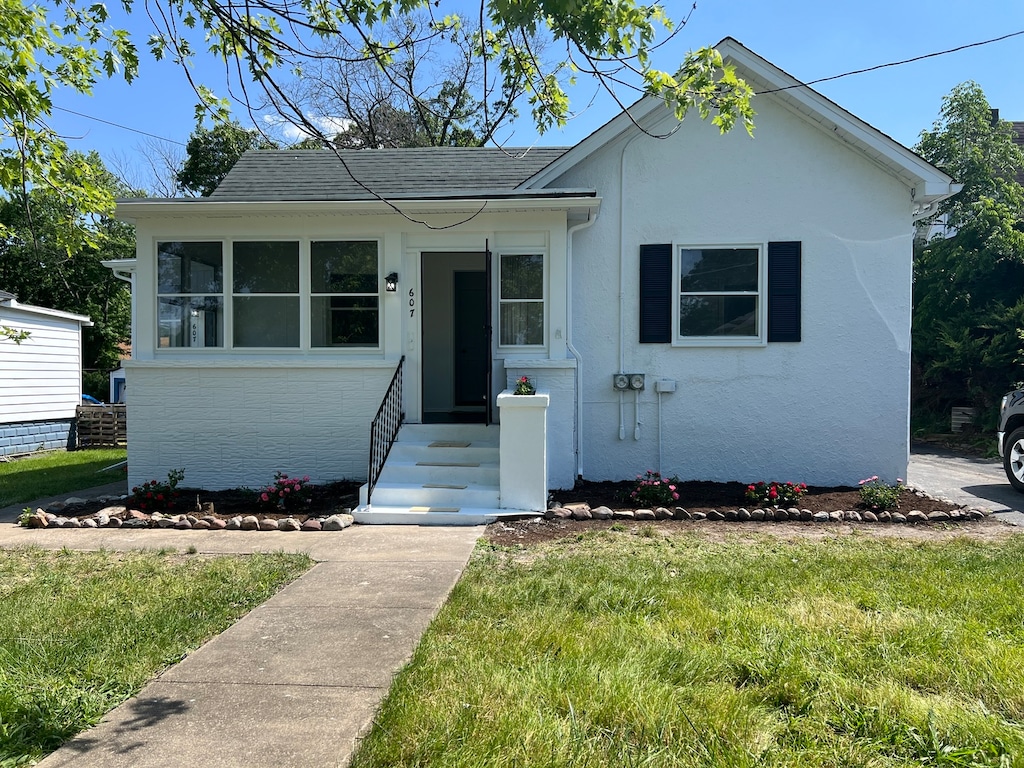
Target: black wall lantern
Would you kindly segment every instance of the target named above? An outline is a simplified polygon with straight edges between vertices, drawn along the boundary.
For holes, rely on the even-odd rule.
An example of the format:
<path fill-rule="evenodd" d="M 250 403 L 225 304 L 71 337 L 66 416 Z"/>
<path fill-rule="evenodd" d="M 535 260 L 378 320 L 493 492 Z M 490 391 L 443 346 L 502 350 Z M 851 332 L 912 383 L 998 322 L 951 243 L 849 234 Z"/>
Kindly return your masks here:
<path fill-rule="evenodd" d="M 397 292 L 398 276 L 397 272 L 392 272 L 385 276 L 385 290 L 388 292 Z"/>

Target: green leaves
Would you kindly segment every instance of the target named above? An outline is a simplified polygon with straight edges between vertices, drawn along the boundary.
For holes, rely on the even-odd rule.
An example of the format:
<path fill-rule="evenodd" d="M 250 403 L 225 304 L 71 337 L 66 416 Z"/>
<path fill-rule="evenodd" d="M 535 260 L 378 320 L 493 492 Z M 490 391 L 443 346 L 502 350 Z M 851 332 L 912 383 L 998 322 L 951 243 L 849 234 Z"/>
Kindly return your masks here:
<path fill-rule="evenodd" d="M 51 95 L 56 88 L 68 88 L 88 95 L 98 78 L 120 73 L 130 82 L 138 72 L 137 52 L 126 32 L 103 27 L 108 18 L 106 7 L 98 3 L 79 8 L 73 0 L 61 4 L 64 16 L 62 26 L 48 19 L 42 6 L 27 7 L 13 0 L 1 0 L 0 5 L 0 188 L 9 195 L 16 192 L 27 202 L 29 189 L 44 188 L 59 195 L 70 212 L 54 231 L 58 245 L 68 253 L 95 242 L 85 220 L 86 215 L 110 213 L 114 199 L 102 185 L 97 184 L 90 167 L 80 155 L 71 154 L 65 141 L 47 126 L 53 107 Z M 9 235 L 9 230 L 0 224 L 0 236 Z"/>
<path fill-rule="evenodd" d="M 941 204 L 940 213 L 945 216 L 946 230 L 926 243 L 919 243 L 915 251 L 913 353 L 916 375 L 914 396 L 917 403 L 934 410 L 945 410 L 953 404 L 971 404 L 993 412 L 1002 394 L 1024 379 L 1024 344 L 1018 330 L 1024 325 L 1024 189 L 1015 181 L 1016 170 L 1024 167 L 1024 156 L 1015 144 L 1009 123 L 995 120 L 985 96 L 976 83 L 959 84 L 943 101 L 941 116 L 930 131 L 922 132 L 917 151 L 965 186 L 962 192 Z"/>

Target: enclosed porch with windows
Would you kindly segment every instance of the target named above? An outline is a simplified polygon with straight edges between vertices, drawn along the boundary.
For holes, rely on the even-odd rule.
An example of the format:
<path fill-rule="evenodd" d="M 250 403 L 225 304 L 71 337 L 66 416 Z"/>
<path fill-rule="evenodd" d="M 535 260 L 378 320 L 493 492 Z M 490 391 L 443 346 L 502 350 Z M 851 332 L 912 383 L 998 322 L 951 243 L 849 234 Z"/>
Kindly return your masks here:
<path fill-rule="evenodd" d="M 140 235 L 136 272 L 138 338 L 134 358 L 126 363 L 129 397 L 130 482 L 137 484 L 184 467 L 187 484 L 211 489 L 262 485 L 278 471 L 310 476 L 315 481 L 368 480 L 361 514 L 389 509 L 434 510 L 429 522 L 445 522 L 452 510 L 539 512 L 553 476 L 572 478 L 574 362 L 566 351 L 565 241 L 569 211 L 579 209 L 584 217 L 597 204 L 591 193 L 569 201 L 536 198 L 504 202 L 482 216 L 462 202 L 468 221 L 454 231 L 416 226 L 396 214 L 307 210 L 301 216 L 262 205 L 217 208 L 218 216 L 190 218 L 189 237 L 178 236 L 181 206 L 203 208 L 204 201 L 141 202 L 130 204 Z M 398 371 L 402 384 L 388 463 L 370 468 L 372 423 Z M 526 372 L 541 389 L 530 417 L 525 399 L 504 405 L 508 382 Z M 424 443 L 425 455 L 416 456 L 416 442 Z M 550 430 L 551 414 L 564 420 Z M 532 423 L 526 437 L 515 430 Z"/>

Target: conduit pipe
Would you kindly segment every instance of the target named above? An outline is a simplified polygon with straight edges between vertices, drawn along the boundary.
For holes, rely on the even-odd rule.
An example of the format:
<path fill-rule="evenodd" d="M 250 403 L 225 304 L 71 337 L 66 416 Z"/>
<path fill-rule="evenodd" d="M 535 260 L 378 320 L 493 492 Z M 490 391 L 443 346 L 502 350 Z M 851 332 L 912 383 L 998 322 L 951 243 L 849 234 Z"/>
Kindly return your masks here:
<path fill-rule="evenodd" d="M 625 195 L 625 159 L 626 151 L 633 142 L 645 134 L 640 130 L 625 142 L 620 153 L 620 164 L 618 212 L 618 223 L 620 244 L 619 295 L 619 337 L 618 342 L 619 360 L 618 373 L 625 373 L 625 339 L 624 335 L 625 291 L 625 267 L 626 263 L 624 221 Z M 619 440 L 625 440 L 624 392 L 619 390 Z M 637 410 L 634 434 L 634 439 L 639 440 L 639 418 Z M 638 409 L 639 403 L 637 396 L 635 405 Z"/>
<path fill-rule="evenodd" d="M 576 232 L 592 226 L 596 221 L 598 214 L 588 215 L 588 220 L 570 227 L 567 232 L 566 286 L 567 284 L 566 311 L 567 320 L 566 343 L 567 349 L 576 361 L 574 380 L 576 400 L 576 408 L 574 430 L 574 448 L 576 459 L 576 477 L 583 477 L 583 442 L 582 438 L 583 422 L 582 371 L 583 360 L 582 356 L 574 346 L 573 341 L 574 318 L 573 311 L 573 238 Z"/>

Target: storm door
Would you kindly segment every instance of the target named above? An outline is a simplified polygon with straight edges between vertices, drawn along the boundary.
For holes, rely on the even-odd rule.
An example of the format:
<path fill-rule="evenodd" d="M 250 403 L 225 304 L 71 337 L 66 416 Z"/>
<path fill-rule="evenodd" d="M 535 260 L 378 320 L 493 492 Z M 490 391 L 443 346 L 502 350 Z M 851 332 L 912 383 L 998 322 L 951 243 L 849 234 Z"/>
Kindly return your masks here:
<path fill-rule="evenodd" d="M 490 328 L 489 296 L 485 253 L 423 253 L 421 266 L 422 286 L 422 359 L 423 423 L 486 422 L 489 416 Z"/>

